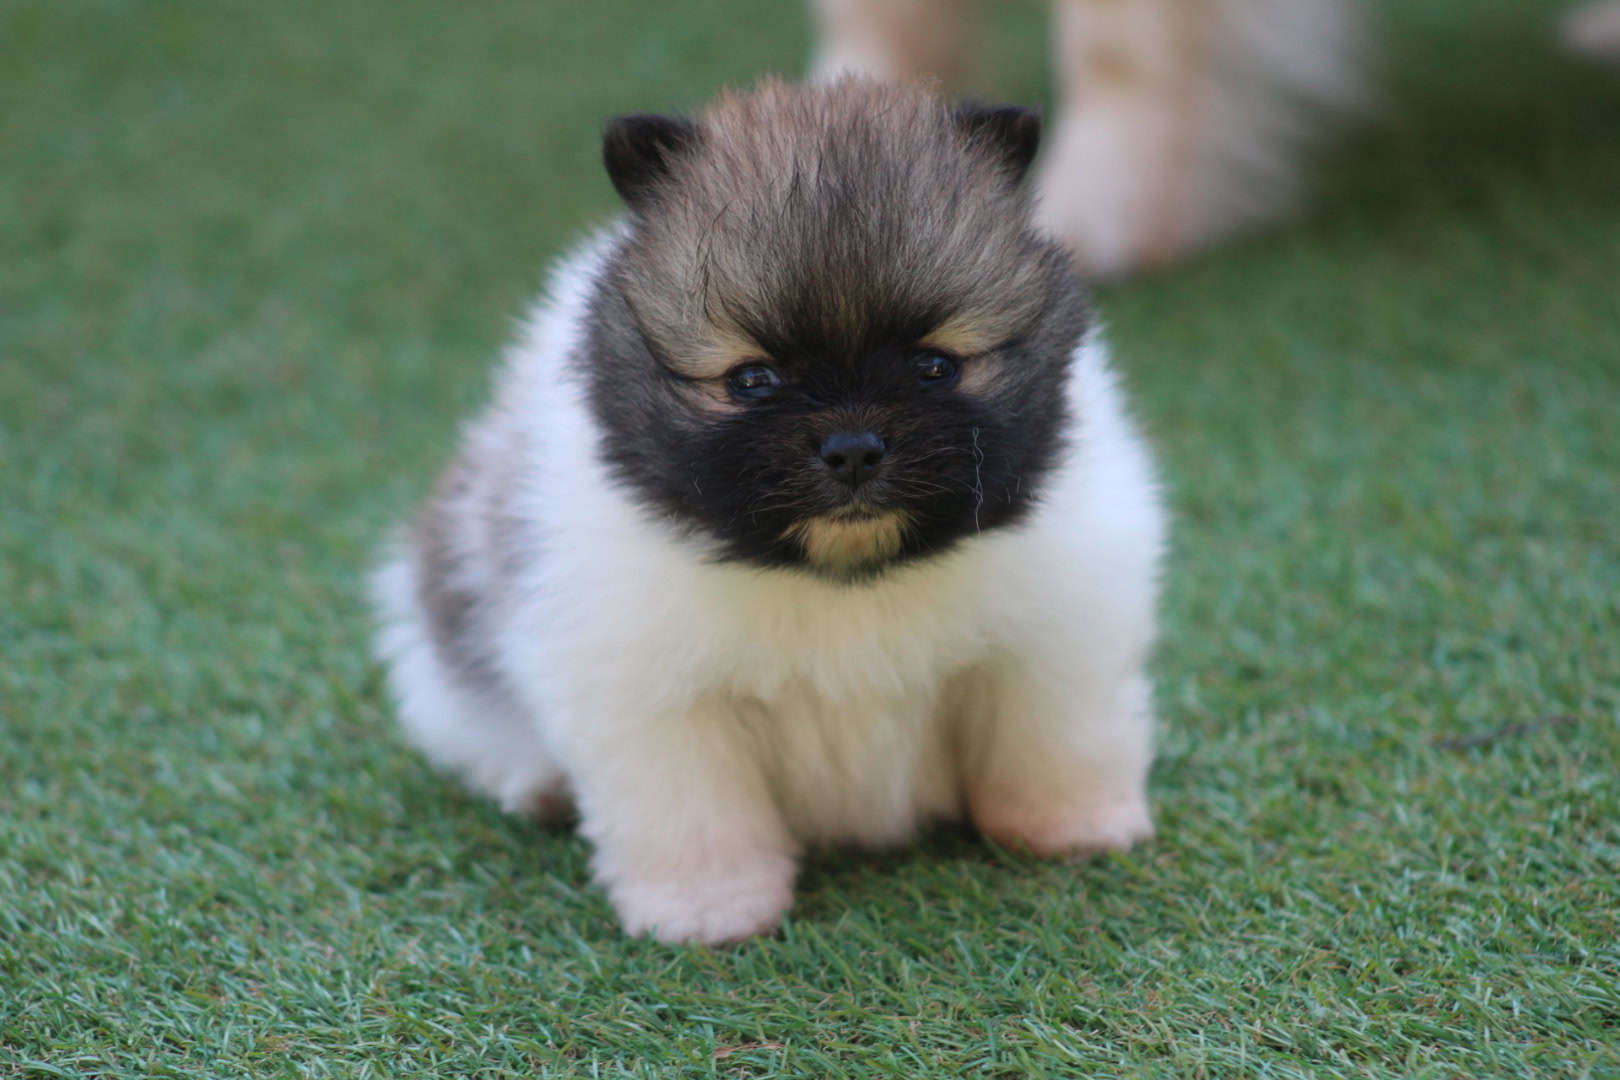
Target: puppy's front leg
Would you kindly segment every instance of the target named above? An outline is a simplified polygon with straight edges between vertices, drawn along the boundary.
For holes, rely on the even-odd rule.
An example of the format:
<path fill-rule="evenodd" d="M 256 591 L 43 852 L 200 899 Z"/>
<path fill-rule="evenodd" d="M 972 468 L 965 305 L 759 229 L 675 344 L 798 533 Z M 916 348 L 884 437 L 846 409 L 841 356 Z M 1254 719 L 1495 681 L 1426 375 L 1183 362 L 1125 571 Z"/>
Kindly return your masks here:
<path fill-rule="evenodd" d="M 1124 849 L 1154 835 L 1144 782 L 1151 759 L 1152 726 L 1151 689 L 1138 667 L 1115 671 L 1088 664 L 1085 657 L 1008 658 L 985 671 L 975 685 L 964 743 L 964 771 L 971 817 L 982 834 L 1000 844 L 1046 856 L 1079 856 Z"/>
<path fill-rule="evenodd" d="M 757 762 L 745 751 L 742 726 L 723 702 L 704 701 L 677 713 L 658 715 L 611 710 L 582 737 L 572 740 L 570 764 L 581 810 L 581 830 L 596 846 L 593 864 L 597 880 L 605 887 L 627 934 L 651 934 L 663 942 L 724 943 L 771 931 L 790 906 L 796 866 L 796 846 L 781 818 Z"/>

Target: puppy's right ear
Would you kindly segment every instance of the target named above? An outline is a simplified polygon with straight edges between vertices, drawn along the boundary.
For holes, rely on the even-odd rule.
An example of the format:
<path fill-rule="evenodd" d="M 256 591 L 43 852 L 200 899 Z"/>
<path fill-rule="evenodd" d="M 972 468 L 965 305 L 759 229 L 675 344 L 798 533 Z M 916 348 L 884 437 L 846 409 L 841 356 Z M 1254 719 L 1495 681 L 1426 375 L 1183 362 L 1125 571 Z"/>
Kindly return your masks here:
<path fill-rule="evenodd" d="M 999 160 L 1015 183 L 1021 181 L 1037 153 L 1041 131 L 1040 115 L 1035 109 L 1019 106 L 991 106 L 968 101 L 955 110 L 955 121 L 958 129 L 972 140 L 987 149 Z"/>
<path fill-rule="evenodd" d="M 694 147 L 699 135 L 697 126 L 685 118 L 646 114 L 635 114 L 616 118 L 609 123 L 603 140 L 603 158 L 607 173 L 615 188 L 627 204 L 633 207 L 642 205 L 649 194 L 670 171 L 675 161 Z"/>

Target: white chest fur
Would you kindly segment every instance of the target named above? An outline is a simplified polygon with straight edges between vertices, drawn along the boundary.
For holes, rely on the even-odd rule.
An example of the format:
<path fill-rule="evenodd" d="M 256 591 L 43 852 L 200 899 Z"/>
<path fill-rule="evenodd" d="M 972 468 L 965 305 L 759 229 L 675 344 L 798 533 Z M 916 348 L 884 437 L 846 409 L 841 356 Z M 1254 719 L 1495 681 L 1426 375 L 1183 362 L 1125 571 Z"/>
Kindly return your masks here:
<path fill-rule="evenodd" d="M 602 463 L 592 419 L 562 361 L 577 347 L 585 295 L 611 234 L 563 268 L 551 302 L 510 357 L 493 407 L 467 431 L 457 488 L 440 510 L 489 680 L 475 687 L 448 666 L 423 606 L 425 553 L 408 543 L 377 577 L 381 644 L 407 731 L 429 754 L 514 810 L 552 807 L 572 798 L 596 850 L 596 870 L 632 932 L 652 928 L 663 938 L 721 940 L 767 927 L 787 905 L 795 855 L 807 842 L 895 843 L 928 818 L 967 813 L 991 837 L 1053 852 L 1123 846 L 1151 832 L 1142 785 L 1151 755 L 1151 705 L 1142 670 L 1153 637 L 1155 578 L 1164 525 L 1146 453 L 1125 415 L 1095 333 L 1075 353 L 1068 392 L 1078 431 L 1029 519 L 964 541 L 948 552 L 856 584 L 714 561 L 710 550 L 638 504 Z"/>

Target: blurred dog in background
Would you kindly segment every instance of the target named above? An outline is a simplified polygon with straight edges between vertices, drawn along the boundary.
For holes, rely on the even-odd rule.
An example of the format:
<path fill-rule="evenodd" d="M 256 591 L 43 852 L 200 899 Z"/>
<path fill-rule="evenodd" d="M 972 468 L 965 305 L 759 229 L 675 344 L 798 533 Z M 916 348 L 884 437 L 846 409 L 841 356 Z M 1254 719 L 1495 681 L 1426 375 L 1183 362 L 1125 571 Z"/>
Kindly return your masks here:
<path fill-rule="evenodd" d="M 1088 276 L 1107 279 L 1181 257 L 1251 223 L 1276 217 L 1295 201 L 1298 154 L 1322 119 L 1362 100 L 1363 17 L 1361 0 L 1054 0 L 1054 47 L 1061 102 L 1037 179 L 1041 223 L 1070 247 Z M 812 0 L 822 32 L 814 73 L 822 78 L 850 70 L 889 79 L 950 81 L 959 73 L 967 46 L 971 0 Z M 1620 56 L 1620 0 L 1603 0 L 1575 10 L 1563 23 L 1569 45 L 1596 55 Z"/>

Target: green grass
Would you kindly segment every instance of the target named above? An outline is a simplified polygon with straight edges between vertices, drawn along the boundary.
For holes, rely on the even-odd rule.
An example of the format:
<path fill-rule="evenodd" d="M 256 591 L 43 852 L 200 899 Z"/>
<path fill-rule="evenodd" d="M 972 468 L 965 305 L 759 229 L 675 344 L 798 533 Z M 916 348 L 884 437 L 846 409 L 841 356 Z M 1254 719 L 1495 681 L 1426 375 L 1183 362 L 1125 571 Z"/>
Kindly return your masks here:
<path fill-rule="evenodd" d="M 1546 2 L 1391 1 L 1384 118 L 1325 160 L 1309 218 L 1102 297 L 1142 415 L 1160 448 L 1178 520 L 1158 672 L 1166 735 L 1153 783 L 1163 838 L 1149 849 L 1079 867 L 1035 864 L 947 832 L 898 857 L 826 856 L 807 869 L 792 920 L 779 937 L 715 953 L 623 940 L 587 876 L 582 842 L 504 818 L 436 776 L 395 737 L 367 646 L 360 573 L 381 530 L 423 492 L 547 260 L 613 205 L 594 150 L 600 118 L 618 110 L 696 104 L 722 83 L 799 65 L 808 43 L 797 4 L 491 1 L 464 9 L 416 0 L 276 4 L 11 0 L 0 17 L 0 1076 L 849 1076 L 1620 1076 L 1620 76 L 1565 60 L 1548 44 Z M 990 44 L 1008 97 L 1043 93 L 1041 6 L 1021 2 Z"/>

